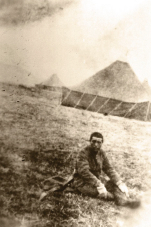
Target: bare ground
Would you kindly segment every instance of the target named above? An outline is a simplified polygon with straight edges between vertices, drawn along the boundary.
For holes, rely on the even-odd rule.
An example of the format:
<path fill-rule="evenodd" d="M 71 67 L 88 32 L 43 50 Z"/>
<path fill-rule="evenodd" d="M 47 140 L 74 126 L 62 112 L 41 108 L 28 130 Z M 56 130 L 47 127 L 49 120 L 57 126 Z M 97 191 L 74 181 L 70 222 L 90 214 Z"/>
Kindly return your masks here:
<path fill-rule="evenodd" d="M 2 182 L 1 187 L 0 203 L 2 208 L 0 212 L 1 217 L 7 217 L 7 227 L 9 227 L 9 216 L 16 218 L 18 223 L 22 223 L 22 226 L 36 226 L 40 227 L 45 226 L 100 226 L 107 227 L 116 226 L 119 215 L 123 210 L 118 207 L 112 202 L 106 202 L 74 194 L 69 194 L 52 195 L 40 203 L 38 202 L 41 182 L 48 177 L 58 175 L 67 177 L 72 173 L 76 156 L 79 149 L 88 143 L 89 135 L 94 131 L 101 131 L 105 138 L 104 147 L 113 165 L 126 182 L 130 189 L 131 197 L 139 196 L 144 192 L 148 192 L 151 181 L 151 173 L 150 169 L 151 163 L 151 140 L 150 142 L 151 127 L 150 123 L 125 119 L 111 116 L 105 116 L 96 113 L 65 107 L 60 105 L 60 93 L 32 88 L 28 88 L 22 85 L 0 84 L 0 91 L 1 100 L 0 111 L 0 123 L 1 127 L 0 136 L 1 149 L 0 158 L 0 165 Z"/>

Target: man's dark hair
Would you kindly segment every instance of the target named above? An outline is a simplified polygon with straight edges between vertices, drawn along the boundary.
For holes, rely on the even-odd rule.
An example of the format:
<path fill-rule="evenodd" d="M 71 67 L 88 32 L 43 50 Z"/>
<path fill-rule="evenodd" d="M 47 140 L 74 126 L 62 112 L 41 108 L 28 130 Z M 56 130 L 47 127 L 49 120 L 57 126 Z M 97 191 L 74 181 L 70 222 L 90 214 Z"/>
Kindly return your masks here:
<path fill-rule="evenodd" d="M 101 133 L 97 132 L 93 132 L 90 136 L 90 142 L 92 138 L 93 137 L 102 138 L 102 143 L 104 139 L 103 140 L 103 135 Z"/>

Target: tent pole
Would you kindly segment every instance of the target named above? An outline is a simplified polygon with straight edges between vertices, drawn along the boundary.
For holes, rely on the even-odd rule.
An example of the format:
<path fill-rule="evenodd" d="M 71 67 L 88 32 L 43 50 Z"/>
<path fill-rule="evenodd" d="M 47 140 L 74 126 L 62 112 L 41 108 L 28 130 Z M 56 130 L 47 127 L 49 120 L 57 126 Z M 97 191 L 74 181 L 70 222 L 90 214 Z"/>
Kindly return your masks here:
<path fill-rule="evenodd" d="M 61 104 L 68 98 L 72 90 L 70 90 L 68 94 L 66 96 L 62 101 Z M 63 93 L 62 91 L 62 95 L 63 97 Z"/>
<path fill-rule="evenodd" d="M 116 107 L 112 109 L 108 114 L 110 115 L 111 113 L 112 112 L 118 108 L 122 103 L 122 100 L 120 103 L 115 106 Z"/>
<path fill-rule="evenodd" d="M 145 121 L 147 121 L 149 111 L 150 103 L 151 102 L 148 102 L 147 113 L 146 114 Z"/>
<path fill-rule="evenodd" d="M 73 108 L 76 108 L 79 104 L 83 97 L 85 93 L 82 93 L 82 94 L 80 98 L 77 103 Z"/>
<path fill-rule="evenodd" d="M 102 107 L 103 109 L 103 105 L 104 106 L 109 102 L 110 98 L 106 100 L 102 106 L 98 109 L 97 114 L 101 109 Z"/>
<path fill-rule="evenodd" d="M 93 104 L 97 97 L 97 94 L 88 106 L 86 110 L 88 110 L 91 105 L 92 107 L 92 103 Z"/>
<path fill-rule="evenodd" d="M 126 117 L 128 113 L 129 113 L 134 109 L 137 104 L 136 102 L 128 111 L 123 117 Z"/>

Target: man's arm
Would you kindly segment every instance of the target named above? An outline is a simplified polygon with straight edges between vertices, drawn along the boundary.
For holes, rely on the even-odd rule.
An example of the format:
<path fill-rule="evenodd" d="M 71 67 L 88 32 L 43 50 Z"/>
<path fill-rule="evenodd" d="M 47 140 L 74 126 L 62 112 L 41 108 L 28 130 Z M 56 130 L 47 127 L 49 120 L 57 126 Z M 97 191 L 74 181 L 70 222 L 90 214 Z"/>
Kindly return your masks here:
<path fill-rule="evenodd" d="M 103 158 L 104 158 L 103 165 L 103 170 L 109 177 L 118 187 L 122 192 L 126 194 L 127 197 L 129 197 L 129 194 L 127 186 L 126 187 L 125 183 L 123 183 L 120 177 L 117 173 L 112 167 L 110 164 L 108 159 L 105 153 L 106 152 L 102 152 Z"/>
<path fill-rule="evenodd" d="M 103 166 L 102 168 L 105 174 L 107 174 L 107 175 L 111 180 L 113 182 L 117 185 L 118 182 L 121 182 L 121 179 L 117 172 L 115 171 L 109 162 L 109 161 L 104 151 L 102 151 L 103 161 Z"/>

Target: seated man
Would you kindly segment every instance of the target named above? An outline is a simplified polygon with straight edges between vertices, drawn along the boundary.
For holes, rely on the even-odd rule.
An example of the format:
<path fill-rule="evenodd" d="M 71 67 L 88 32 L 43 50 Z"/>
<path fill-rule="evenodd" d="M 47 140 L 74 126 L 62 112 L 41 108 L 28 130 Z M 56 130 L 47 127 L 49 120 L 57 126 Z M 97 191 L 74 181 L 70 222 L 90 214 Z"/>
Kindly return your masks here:
<path fill-rule="evenodd" d="M 112 200 L 114 200 L 117 205 L 128 206 L 132 208 L 136 208 L 140 205 L 140 201 L 133 201 L 129 199 L 129 196 L 127 187 L 122 181 L 119 176 L 110 164 L 105 152 L 101 149 L 103 142 L 103 137 L 101 133 L 95 132 L 91 134 L 90 139 L 90 145 L 81 150 L 78 156 L 76 163 L 73 186 L 76 189 L 83 194 L 86 195 L 93 197 L 97 197 L 101 199 Z M 110 178 L 110 181 L 106 181 L 101 175 L 102 171 Z"/>

